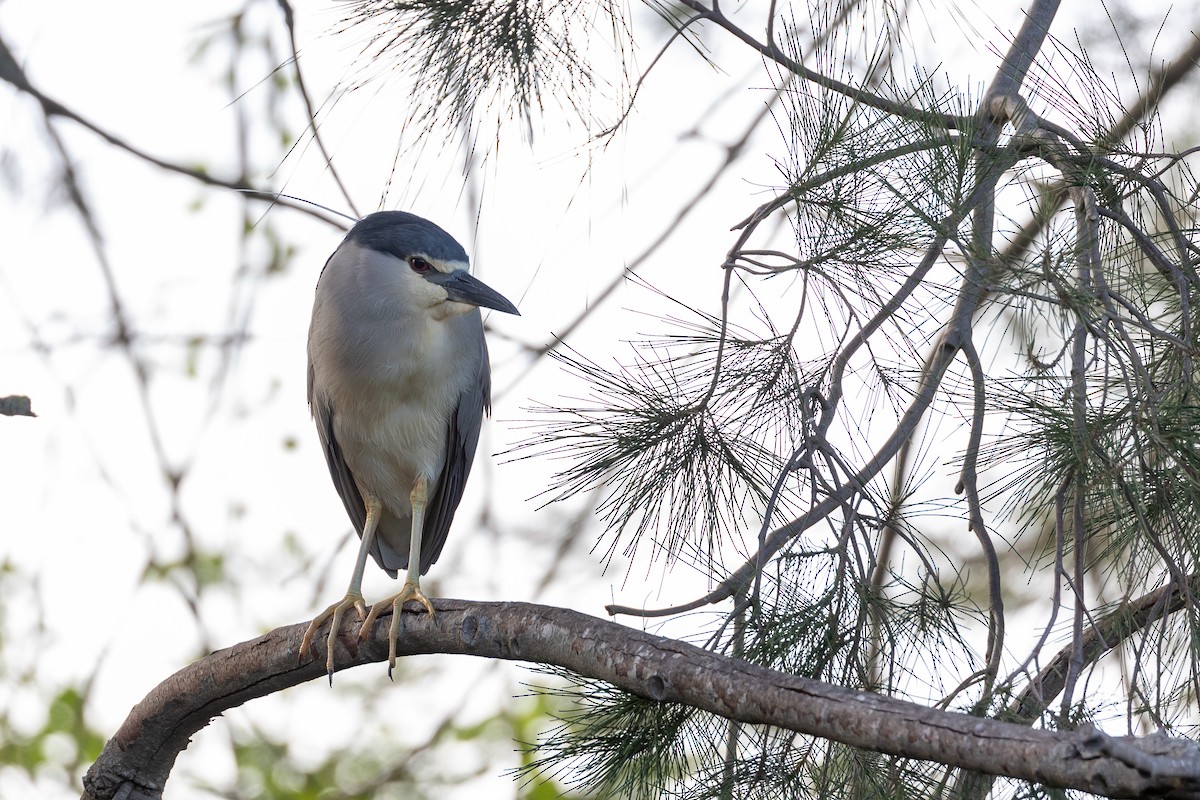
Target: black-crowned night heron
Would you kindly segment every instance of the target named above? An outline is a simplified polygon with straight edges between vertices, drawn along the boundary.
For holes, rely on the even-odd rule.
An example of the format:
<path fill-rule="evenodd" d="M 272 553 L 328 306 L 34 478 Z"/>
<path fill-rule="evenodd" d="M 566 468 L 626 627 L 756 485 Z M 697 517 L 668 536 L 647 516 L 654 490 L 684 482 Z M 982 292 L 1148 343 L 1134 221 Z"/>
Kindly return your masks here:
<path fill-rule="evenodd" d="M 333 482 L 362 541 L 346 596 L 314 618 L 304 636 L 299 655 L 305 659 L 320 625 L 331 619 L 325 662 L 332 681 L 335 645 L 343 614 L 353 607 L 363 621 L 359 638 L 365 637 L 379 612 L 391 606 L 389 676 L 394 667 L 401 609 L 406 600 L 417 599 L 431 615 L 434 607 L 420 589 L 419 579 L 439 557 L 471 467 L 484 413 L 490 410 L 490 368 L 479 307 L 519 314 L 515 305 L 468 273 L 468 256 L 461 245 L 435 224 L 409 213 L 385 210 L 360 219 L 329 258 L 318 281 L 308 342 L 308 396 Z M 368 554 L 393 577 L 407 567 L 405 583 L 398 593 L 366 609 L 360 588 Z"/>

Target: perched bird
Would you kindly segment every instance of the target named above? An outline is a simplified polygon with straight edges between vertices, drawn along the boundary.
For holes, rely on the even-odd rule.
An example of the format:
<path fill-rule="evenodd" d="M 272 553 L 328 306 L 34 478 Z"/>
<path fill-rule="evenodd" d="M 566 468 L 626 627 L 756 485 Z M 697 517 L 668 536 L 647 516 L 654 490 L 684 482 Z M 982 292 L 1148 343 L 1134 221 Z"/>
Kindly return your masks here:
<path fill-rule="evenodd" d="M 346 596 L 315 617 L 304 636 L 299 656 L 306 658 L 320 625 L 332 619 L 326 647 L 326 667 L 332 682 L 335 643 L 343 614 L 353 607 L 363 621 L 359 636 L 365 638 L 378 613 L 391 606 L 389 676 L 394 668 L 401 607 L 406 600 L 415 599 L 432 615 L 434 608 L 419 586 L 419 579 L 439 557 L 472 465 L 484 413 L 490 411 L 490 368 L 479 307 L 520 314 L 512 303 L 468 273 L 469 259 L 463 247 L 436 224 L 409 213 L 385 210 L 360 219 L 326 262 L 317 284 L 308 343 L 308 399 L 333 482 L 362 541 Z M 366 609 L 360 588 L 368 554 L 392 577 L 406 567 L 408 576 L 398 593 Z"/>

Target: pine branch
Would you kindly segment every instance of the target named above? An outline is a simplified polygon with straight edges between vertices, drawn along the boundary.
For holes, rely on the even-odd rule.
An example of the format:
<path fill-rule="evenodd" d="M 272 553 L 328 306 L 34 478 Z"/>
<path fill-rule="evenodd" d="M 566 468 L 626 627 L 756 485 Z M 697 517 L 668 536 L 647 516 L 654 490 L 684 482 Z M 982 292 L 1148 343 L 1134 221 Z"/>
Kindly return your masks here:
<path fill-rule="evenodd" d="M 407 612 L 401 624 L 400 655 L 446 653 L 531 662 L 563 668 L 657 702 L 682 704 L 743 723 L 774 726 L 896 756 L 938 762 L 972 770 L 1033 781 L 1048 787 L 1075 788 L 1111 797 L 1200 798 L 1200 745 L 1167 736 L 1111 738 L 1089 726 L 1074 732 L 1055 732 L 944 711 L 781 673 L 566 609 L 518 603 L 478 603 L 440 599 L 435 617 Z M 85 777 L 83 800 L 159 800 L 176 759 L 192 737 L 218 715 L 245 702 L 325 675 L 323 652 L 304 664 L 297 656 L 304 623 L 281 628 L 200 659 L 161 683 L 134 709 Z M 353 650 L 339 651 L 337 670 L 387 659 L 387 613 L 379 619 L 369 639 Z M 358 625 L 351 620 L 343 628 L 342 641 L 351 640 Z"/>
<path fill-rule="evenodd" d="M 1189 576 L 1183 583 L 1172 582 L 1143 596 L 1124 602 L 1089 626 L 1084 634 L 1079 647 L 1086 665 L 1094 664 L 1105 654 L 1123 645 L 1137 634 L 1144 633 L 1149 626 L 1187 608 L 1196 594 L 1200 593 L 1200 573 Z M 1006 709 L 1004 717 L 1031 723 L 1039 718 L 1065 687 L 1071 660 L 1075 655 L 1076 644 L 1072 641 L 1059 651 L 1049 663 L 1030 679 L 1028 686 Z"/>
<path fill-rule="evenodd" d="M 682 0 L 682 4 L 729 33 L 770 61 L 801 78 L 851 99 L 856 102 L 901 118 L 920 121 L 932 126 L 950 130 L 962 130 L 972 128 L 972 118 L 916 108 L 821 74 L 787 55 L 772 41 L 760 42 L 726 16 L 715 3 L 708 7 L 698 0 Z"/>

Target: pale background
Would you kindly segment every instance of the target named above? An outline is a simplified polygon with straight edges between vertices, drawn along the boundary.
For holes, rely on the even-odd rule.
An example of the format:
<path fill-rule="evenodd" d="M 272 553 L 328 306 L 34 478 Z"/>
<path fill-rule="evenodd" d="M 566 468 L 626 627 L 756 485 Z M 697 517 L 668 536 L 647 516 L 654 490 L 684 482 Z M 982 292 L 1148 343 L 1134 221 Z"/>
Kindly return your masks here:
<path fill-rule="evenodd" d="M 109 285 L 86 231 L 55 180 L 60 162 L 33 101 L 2 84 L 0 99 L 0 394 L 29 394 L 39 418 L 0 418 L 1 710 L 18 734 L 43 727 L 49 699 L 63 687 L 92 681 L 86 721 L 109 736 L 135 702 L 164 677 L 204 653 L 310 617 L 342 594 L 353 557 L 348 521 L 328 478 L 305 402 L 305 341 L 314 280 L 341 232 L 296 210 L 249 204 L 251 223 L 269 224 L 294 257 L 268 275 L 266 237 L 240 238 L 242 198 L 148 166 L 67 120 L 56 121 L 94 212 L 120 304 L 136 335 L 133 351 L 151 376 L 140 383 L 128 352 L 114 344 Z M 641 88 L 634 115 L 609 139 L 550 104 L 529 133 L 521 122 L 483 129 L 474 159 L 444 133 L 396 152 L 413 87 L 384 62 L 362 62 L 363 31 L 340 33 L 345 5 L 304 1 L 295 4 L 302 65 L 326 142 L 360 212 L 399 207 L 435 220 L 465 243 L 480 277 L 518 304 L 524 316 L 489 315 L 496 405 L 450 543 L 426 584 L 437 596 L 546 602 L 601 615 L 606 601 L 657 606 L 691 599 L 708 587 L 703 575 L 618 557 L 605 569 L 595 525 L 559 549 L 583 503 L 541 507 L 557 463 L 543 456 L 514 461 L 503 454 L 531 434 L 532 407 L 587 394 L 559 365 L 528 353 L 571 324 L 656 237 L 714 171 L 770 92 L 759 59 L 724 36 L 712 35 L 714 69 L 684 45 L 672 49 Z M 0 4 L 0 32 L 39 89 L 146 153 L 228 178 L 239 174 L 235 119 L 273 116 L 300 141 L 290 153 L 270 124 L 252 126 L 245 147 L 254 183 L 349 212 L 312 143 L 296 93 L 271 106 L 271 70 L 289 56 L 276 4 L 8 1 Z M 180 760 L 169 797 L 209 797 L 238 780 L 225 743 L 235 731 L 258 731 L 288 743 L 301 763 L 363 734 L 419 743 L 455 707 L 464 722 L 487 718 L 538 677 L 519 667 L 432 656 L 411 661 L 390 684 L 382 665 L 339 674 L 331 691 L 322 681 L 256 702 L 209 726 Z M 734 239 L 727 229 L 769 197 L 781 180 L 772 159 L 784 151 L 770 121 L 638 275 L 709 314 L 718 312 L 722 256 Z M 1019 3 L 928 3 L 911 23 L 915 61 L 976 89 L 989 78 L 1006 32 L 1020 26 Z M 622 341 L 668 329 L 658 315 L 683 313 L 637 283 L 625 283 L 569 337 L 569 346 L 601 363 L 629 354 Z M 483 753 L 466 745 L 425 754 L 429 774 L 474 775 L 438 793 L 445 797 L 510 796 L 516 744 Z M 194 52 L 216 23 L 241 9 L 247 35 L 269 37 L 278 59 L 246 58 L 228 88 L 221 83 L 228 44 Z M 0 797 L 77 797 L 77 778 L 55 768 L 51 761 L 36 777 L 0 763 Z M 219 555 L 230 583 L 198 588 L 191 569 L 145 581 L 147 564 L 170 564 L 188 552 L 188 535 L 197 551 Z M 598 41 L 594 61 L 613 86 L 596 90 L 592 110 L 602 124 L 629 98 L 612 49 Z M 649 64 L 664 38 L 663 26 L 639 5 L 629 10 L 640 44 L 628 64 L 635 75 Z M 394 591 L 394 583 L 372 565 L 363 588 L 368 600 Z M 185 476 L 174 496 L 166 486 L 164 466 Z M 59 764 L 72 764 L 71 742 L 63 736 Z M 1069 9 L 1055 31 L 1071 41 Z M 226 348 L 204 338 L 234 335 Z"/>

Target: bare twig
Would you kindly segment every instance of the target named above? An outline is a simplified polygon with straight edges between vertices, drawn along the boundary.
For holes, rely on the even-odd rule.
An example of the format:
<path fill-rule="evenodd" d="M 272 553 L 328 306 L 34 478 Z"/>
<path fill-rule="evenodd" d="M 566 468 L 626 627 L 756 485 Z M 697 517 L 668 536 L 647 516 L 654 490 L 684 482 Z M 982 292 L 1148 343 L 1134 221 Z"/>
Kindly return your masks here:
<path fill-rule="evenodd" d="M 297 88 L 303 101 L 313 139 L 317 146 L 333 180 L 356 218 L 361 215 L 334 165 L 332 157 L 328 150 L 320 133 L 311 96 L 306 86 L 301 68 L 296 36 L 294 13 L 289 0 L 276 0 L 283 13 L 288 34 L 292 57 L 291 61 L 296 77 Z"/>
<path fill-rule="evenodd" d="M 229 179 L 217 178 L 200 169 L 185 167 L 157 157 L 135 147 L 43 93 L 31 84 L 5 42 L 0 38 L 0 79 L 27 93 L 37 101 L 47 117 L 62 117 L 70 120 L 90 131 L 112 145 L 143 161 L 169 172 L 185 176 L 205 185 L 242 192 L 247 196 L 263 201 L 288 207 L 309 215 L 340 229 L 346 229 L 345 221 L 321 212 L 320 208 L 252 185 L 245 177 Z"/>

